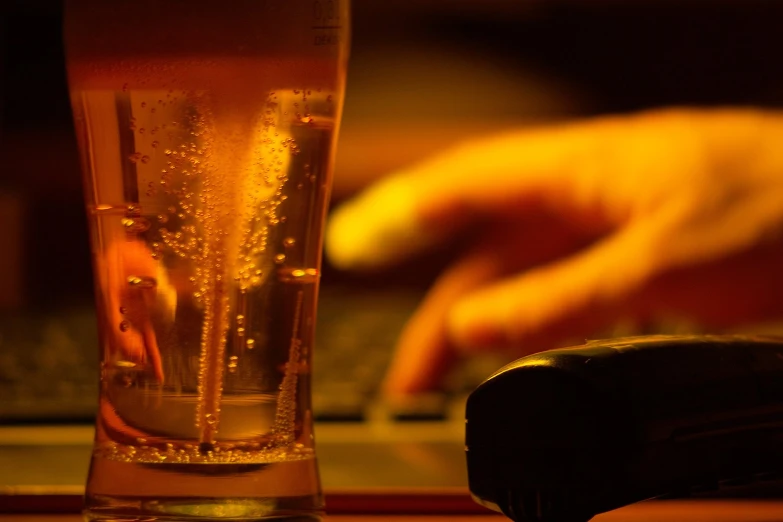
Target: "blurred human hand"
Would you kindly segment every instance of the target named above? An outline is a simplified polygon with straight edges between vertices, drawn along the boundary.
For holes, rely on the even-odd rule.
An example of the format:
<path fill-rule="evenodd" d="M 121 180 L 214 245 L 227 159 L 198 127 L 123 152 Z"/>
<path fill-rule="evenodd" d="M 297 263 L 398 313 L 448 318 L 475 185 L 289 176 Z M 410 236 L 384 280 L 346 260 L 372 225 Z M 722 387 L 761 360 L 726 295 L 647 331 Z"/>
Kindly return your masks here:
<path fill-rule="evenodd" d="M 387 266 L 462 233 L 473 233 L 473 246 L 439 277 L 401 335 L 384 387 L 387 395 L 398 396 L 436 388 L 442 374 L 457 357 L 483 350 L 505 350 L 513 358 L 601 334 L 620 318 L 642 324 L 663 316 L 686 317 L 713 331 L 783 316 L 783 113 L 738 109 L 705 110 L 669 109 L 624 116 L 606 117 L 548 128 L 522 130 L 467 143 L 384 180 L 334 212 L 327 229 L 326 250 L 331 262 L 342 269 L 371 269 Z"/>

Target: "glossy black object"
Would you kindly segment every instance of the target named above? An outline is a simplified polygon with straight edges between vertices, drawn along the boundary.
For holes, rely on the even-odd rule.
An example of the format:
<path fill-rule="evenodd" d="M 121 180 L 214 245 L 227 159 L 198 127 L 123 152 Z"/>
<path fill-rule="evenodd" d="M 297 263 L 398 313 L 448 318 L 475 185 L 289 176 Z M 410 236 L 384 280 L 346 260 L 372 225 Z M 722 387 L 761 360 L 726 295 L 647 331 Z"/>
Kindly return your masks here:
<path fill-rule="evenodd" d="M 466 411 L 466 450 L 470 490 L 475 500 L 517 521 L 585 522 L 597 514 L 640 500 L 668 495 L 673 496 L 769 476 L 783 470 L 783 338 L 744 336 L 652 336 L 597 341 L 573 348 L 553 350 L 524 357 L 496 372 L 478 387 L 468 399 Z"/>

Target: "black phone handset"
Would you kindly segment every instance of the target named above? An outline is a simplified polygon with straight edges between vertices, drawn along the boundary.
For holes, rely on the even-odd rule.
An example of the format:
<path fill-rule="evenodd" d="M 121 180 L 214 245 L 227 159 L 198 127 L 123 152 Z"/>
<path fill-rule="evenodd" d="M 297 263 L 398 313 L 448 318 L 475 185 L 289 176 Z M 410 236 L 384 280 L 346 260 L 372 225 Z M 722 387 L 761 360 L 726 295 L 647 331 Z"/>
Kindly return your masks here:
<path fill-rule="evenodd" d="M 524 357 L 494 373 L 469 396 L 466 409 L 466 451 L 470 492 L 475 500 L 518 521 L 585 522 L 597 514 L 641 500 L 713 487 L 729 481 L 783 471 L 783 338 L 748 336 L 650 336 L 590 342 L 582 346 L 548 351 Z"/>

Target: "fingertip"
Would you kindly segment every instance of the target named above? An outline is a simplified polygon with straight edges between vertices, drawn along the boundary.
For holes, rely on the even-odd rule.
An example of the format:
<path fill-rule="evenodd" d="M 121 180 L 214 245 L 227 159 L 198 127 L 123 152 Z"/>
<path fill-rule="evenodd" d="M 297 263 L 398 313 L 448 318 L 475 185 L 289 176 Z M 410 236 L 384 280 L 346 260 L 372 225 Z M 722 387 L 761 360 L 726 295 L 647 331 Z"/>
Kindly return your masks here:
<path fill-rule="evenodd" d="M 382 384 L 381 390 L 381 394 L 385 401 L 395 401 L 405 397 L 407 397 L 419 391 L 417 386 L 406 376 L 401 376 L 391 372 L 385 379 Z"/>
<path fill-rule="evenodd" d="M 400 176 L 394 176 L 379 183 L 354 199 L 344 204 L 332 213 L 327 224 L 325 239 L 325 252 L 331 263 L 337 268 L 354 270 L 381 267 L 401 260 L 410 254 L 423 248 L 430 243 L 426 227 L 422 226 L 417 203 L 417 194 L 415 188 L 408 178 Z"/>
<path fill-rule="evenodd" d="M 394 360 L 389 368 L 381 386 L 381 392 L 384 399 L 393 401 L 431 390 L 437 387 L 442 369 L 439 363 L 430 359 L 429 355 L 420 353 L 413 358 L 407 352 L 398 350 Z"/>
<path fill-rule="evenodd" d="M 400 337 L 395 353 L 382 384 L 382 395 L 388 399 L 403 398 L 439 390 L 444 376 L 455 360 L 455 354 L 448 345 L 442 326 L 442 322 L 434 318 L 432 312 L 424 307 L 408 324 Z M 427 317 L 433 321 L 425 320 Z"/>

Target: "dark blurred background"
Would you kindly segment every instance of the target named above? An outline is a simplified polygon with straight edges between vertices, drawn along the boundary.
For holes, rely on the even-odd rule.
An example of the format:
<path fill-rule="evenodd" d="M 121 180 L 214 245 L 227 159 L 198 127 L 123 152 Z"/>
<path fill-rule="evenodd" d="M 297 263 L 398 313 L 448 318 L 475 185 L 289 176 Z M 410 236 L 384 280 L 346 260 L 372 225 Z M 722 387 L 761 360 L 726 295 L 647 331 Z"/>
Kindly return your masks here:
<path fill-rule="evenodd" d="M 778 53 L 783 47 L 783 2 L 755 0 L 710 1 L 423 0 L 396 1 L 354 0 L 352 56 L 342 131 L 335 172 L 334 201 L 339 202 L 385 174 L 462 140 L 511 127 L 670 105 L 712 106 L 729 105 L 779 106 L 783 101 L 783 68 Z M 95 341 L 90 264 L 77 151 L 71 124 L 61 37 L 61 3 L 56 0 L 6 0 L 0 8 L 0 86 L 0 401 L 25 387 L 21 375 L 44 371 L 65 374 L 59 395 L 80 394 L 67 367 L 84 367 L 86 378 L 91 378 Z M 392 318 L 387 332 L 374 341 L 362 336 L 379 328 L 359 325 L 356 311 L 321 311 L 331 321 L 322 334 L 365 349 L 374 342 L 390 346 L 399 326 L 450 253 L 442 251 L 395 270 L 382 278 L 340 273 L 326 265 L 323 279 L 325 303 L 355 303 L 377 323 Z M 0 413 L 0 419 L 16 419 L 18 408 Z M 385 359 L 372 363 L 381 368 Z"/>

